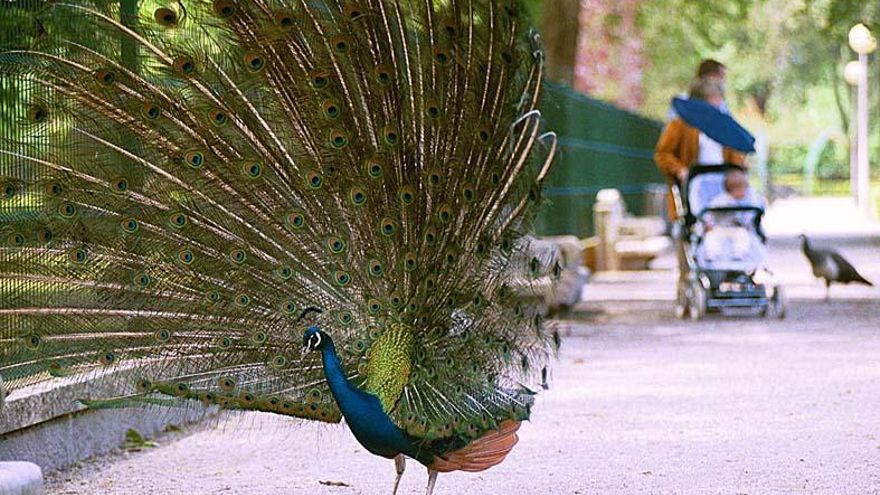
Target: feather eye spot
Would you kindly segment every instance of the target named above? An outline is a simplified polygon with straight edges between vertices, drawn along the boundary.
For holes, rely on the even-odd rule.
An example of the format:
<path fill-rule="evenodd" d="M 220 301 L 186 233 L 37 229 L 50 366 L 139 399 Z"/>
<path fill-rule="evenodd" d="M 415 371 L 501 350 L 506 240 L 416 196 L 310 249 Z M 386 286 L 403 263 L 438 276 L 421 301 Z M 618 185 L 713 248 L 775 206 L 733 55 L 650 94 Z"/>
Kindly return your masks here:
<path fill-rule="evenodd" d="M 492 184 L 497 186 L 500 183 L 501 179 L 500 175 L 497 173 L 493 173 L 491 176 L 491 180 Z"/>
<path fill-rule="evenodd" d="M 390 301 L 391 304 L 394 308 L 398 309 L 403 306 L 404 302 L 402 296 L 397 292 L 395 292 L 391 294 Z"/>
<path fill-rule="evenodd" d="M 336 53 L 342 54 L 348 52 L 350 43 L 346 37 L 341 35 L 338 35 L 331 38 L 330 43 Z"/>
<path fill-rule="evenodd" d="M 252 72 L 258 72 L 262 70 L 265 66 L 265 60 L 262 54 L 258 53 L 247 53 L 244 57 L 244 62 L 247 68 Z"/>
<path fill-rule="evenodd" d="M 207 291 L 205 296 L 207 301 L 212 304 L 219 302 L 221 298 L 219 291 L 215 289 L 211 289 Z"/>
<path fill-rule="evenodd" d="M 290 315 L 296 313 L 298 308 L 296 304 L 292 301 L 285 301 L 282 305 L 282 311 Z"/>
<path fill-rule="evenodd" d="M 339 287 L 346 287 L 351 281 L 351 277 L 349 273 L 340 270 L 334 273 L 334 279 L 336 283 Z"/>
<path fill-rule="evenodd" d="M 294 229 L 301 229 L 305 224 L 305 217 L 303 213 L 297 211 L 287 214 L 286 221 L 289 226 Z"/>
<path fill-rule="evenodd" d="M 46 193 L 51 196 L 56 197 L 60 196 L 64 190 L 63 186 L 57 182 L 51 182 L 46 187 Z"/>
<path fill-rule="evenodd" d="M 441 177 L 439 173 L 437 172 L 430 172 L 428 175 L 428 181 L 431 186 L 437 186 L 439 185 L 441 181 Z"/>
<path fill-rule="evenodd" d="M 138 392 L 143 394 L 152 392 L 154 389 L 152 382 L 148 379 L 144 378 L 136 381 L 135 385 Z"/>
<path fill-rule="evenodd" d="M 306 185 L 312 189 L 319 189 L 323 183 L 323 179 L 321 175 L 314 171 L 310 171 L 305 174 Z"/>
<path fill-rule="evenodd" d="M 223 376 L 218 379 L 218 384 L 222 391 L 227 392 L 227 393 L 231 392 L 235 389 L 237 384 L 236 380 L 232 377 L 228 376 Z"/>
<path fill-rule="evenodd" d="M 10 183 L 3 184 L 3 197 L 6 199 L 10 199 L 14 197 L 17 193 L 17 189 L 14 184 Z"/>
<path fill-rule="evenodd" d="M 32 105 L 28 108 L 28 112 L 27 112 L 29 120 L 34 123 L 42 123 L 49 119 L 48 118 L 49 113 L 47 109 L 42 105 Z"/>
<path fill-rule="evenodd" d="M 382 309 L 382 305 L 380 301 L 376 299 L 368 299 L 368 311 L 373 315 L 380 313 Z"/>
<path fill-rule="evenodd" d="M 433 119 L 438 119 L 441 115 L 441 110 L 439 106 L 436 102 L 429 102 L 429 103 L 426 109 L 427 116 Z"/>
<path fill-rule="evenodd" d="M 435 47 L 433 51 L 435 61 L 439 64 L 443 66 L 448 65 L 451 60 L 451 56 L 449 52 L 445 48 L 441 47 Z"/>
<path fill-rule="evenodd" d="M 530 273 L 533 277 L 539 275 L 541 265 L 539 260 L 535 257 L 534 257 L 530 260 L 529 265 L 529 269 Z"/>
<path fill-rule="evenodd" d="M 106 86 L 110 86 L 115 82 L 116 78 L 115 74 L 113 72 L 101 69 L 94 72 L 93 77 L 95 81 L 102 85 Z"/>
<path fill-rule="evenodd" d="M 108 351 L 103 353 L 98 357 L 98 361 L 105 366 L 109 366 L 116 362 L 116 353 L 112 351 Z"/>
<path fill-rule="evenodd" d="M 431 228 L 426 231 L 424 238 L 426 245 L 431 246 L 435 244 L 437 239 L 437 235 L 435 229 Z"/>
<path fill-rule="evenodd" d="M 338 322 L 344 325 L 348 325 L 352 323 L 354 319 L 352 314 L 349 310 L 345 310 L 337 313 L 336 318 Z"/>
<path fill-rule="evenodd" d="M 244 250 L 238 249 L 233 249 L 230 253 L 229 257 L 231 261 L 235 264 L 240 265 L 246 261 L 247 256 Z"/>
<path fill-rule="evenodd" d="M 410 272 L 416 269 L 418 265 L 417 261 L 417 257 L 415 253 L 409 252 L 405 254 L 404 259 L 403 265 L 405 271 Z"/>
<path fill-rule="evenodd" d="M 226 112 L 220 109 L 213 109 L 209 114 L 209 119 L 215 126 L 220 127 L 225 126 L 228 122 L 229 118 Z"/>
<path fill-rule="evenodd" d="M 161 114 L 161 108 L 153 103 L 145 103 L 141 108 L 141 112 L 144 117 L 150 120 L 156 120 Z"/>
<path fill-rule="evenodd" d="M 235 304 L 240 307 L 246 307 L 250 304 L 251 300 L 249 296 L 245 294 L 239 294 L 235 299 Z"/>
<path fill-rule="evenodd" d="M 171 331 L 167 329 L 161 329 L 154 332 L 154 339 L 159 342 L 162 343 L 168 342 L 171 338 Z"/>
<path fill-rule="evenodd" d="M 501 54 L 502 61 L 506 64 L 509 65 L 513 63 L 513 57 L 510 51 L 508 50 L 504 50 Z"/>
<path fill-rule="evenodd" d="M 286 357 L 282 355 L 275 355 L 270 362 L 270 365 L 274 368 L 279 369 L 283 369 L 288 365 L 288 361 Z"/>
<path fill-rule="evenodd" d="M 401 202 L 406 205 L 409 205 L 413 203 L 415 199 L 415 192 L 411 186 L 405 186 L 400 189 L 398 196 Z"/>
<path fill-rule="evenodd" d="M 255 179 L 260 177 L 262 173 L 262 166 L 258 163 L 252 162 L 250 163 L 245 163 L 242 167 L 242 171 L 245 176 L 252 179 Z"/>
<path fill-rule="evenodd" d="M 233 345 L 233 341 L 230 337 L 226 336 L 219 336 L 216 341 L 217 346 L 223 349 L 228 349 Z M 233 380 L 229 388 L 231 390 L 234 386 L 234 382 Z M 223 383 L 221 382 L 219 384 L 223 389 Z M 224 389 L 225 391 L 229 390 Z"/>
<path fill-rule="evenodd" d="M 321 89 L 326 88 L 329 84 L 329 76 L 327 72 L 320 70 L 311 73 L 310 78 L 310 82 L 313 87 L 317 89 Z"/>
<path fill-rule="evenodd" d="M 256 332 L 251 336 L 251 340 L 253 344 L 260 345 L 265 344 L 268 340 L 268 334 L 264 331 L 261 330 Z"/>
<path fill-rule="evenodd" d="M 44 243 L 48 243 L 49 242 L 53 239 L 54 235 L 52 231 L 48 228 L 44 228 L 40 233 L 38 237 L 39 240 Z"/>
<path fill-rule="evenodd" d="M 396 226 L 394 221 L 389 218 L 385 217 L 380 222 L 380 233 L 385 236 L 388 237 L 392 236 L 396 230 Z"/>
<path fill-rule="evenodd" d="M 340 238 L 334 236 L 329 238 L 326 243 L 327 246 L 331 253 L 338 254 L 344 252 L 346 248 L 346 243 Z"/>
<path fill-rule="evenodd" d="M 147 287 L 152 283 L 152 278 L 148 274 L 144 273 L 139 274 L 135 275 L 133 280 L 135 286 L 142 289 Z"/>
<path fill-rule="evenodd" d="M 230 0 L 215 0 L 213 3 L 213 10 L 215 14 L 219 17 L 224 18 L 229 18 L 237 12 L 237 8 L 235 4 Z"/>
<path fill-rule="evenodd" d="M 87 253 L 84 248 L 78 247 L 80 248 L 75 248 L 71 249 L 68 253 L 68 259 L 75 264 L 80 264 L 84 263 L 87 259 Z"/>
<path fill-rule="evenodd" d="M 371 276 L 377 277 L 381 277 L 384 273 L 384 267 L 382 263 L 378 260 L 369 260 L 369 272 Z"/>
<path fill-rule="evenodd" d="M 293 273 L 293 269 L 289 266 L 285 265 L 277 269 L 276 273 L 279 279 L 284 280 L 288 280 L 292 277 Z"/>
<path fill-rule="evenodd" d="M 37 350 L 41 346 L 42 340 L 40 336 L 36 334 L 32 334 L 27 336 L 23 338 L 25 347 L 30 350 Z"/>
<path fill-rule="evenodd" d="M 188 75 L 193 73 L 195 69 L 195 63 L 191 57 L 185 56 L 179 56 L 173 60 L 173 67 L 179 72 L 185 75 Z"/>
<path fill-rule="evenodd" d="M 60 216 L 66 219 L 72 218 L 77 214 L 77 210 L 76 206 L 72 203 L 66 202 L 59 207 L 58 212 Z"/>
<path fill-rule="evenodd" d="M 372 160 L 368 160 L 365 164 L 365 168 L 368 176 L 372 178 L 378 178 L 382 176 L 382 170 L 383 172 L 382 165 L 378 161 Z"/>
<path fill-rule="evenodd" d="M 199 151 L 194 150 L 192 151 L 188 151 L 184 156 L 184 160 L 187 165 L 193 168 L 198 169 L 202 167 L 205 162 L 205 158 L 203 153 Z"/>
<path fill-rule="evenodd" d="M 348 143 L 348 138 L 343 132 L 336 130 L 333 131 L 331 131 L 330 138 L 330 143 L 333 148 L 337 149 L 341 149 L 345 147 Z"/>
<path fill-rule="evenodd" d="M 194 255 L 192 251 L 188 249 L 185 249 L 178 252 L 177 258 L 180 263 L 187 266 L 192 264 L 194 260 Z"/>
<path fill-rule="evenodd" d="M 178 17 L 176 12 L 170 8 L 166 8 L 162 7 L 155 10 L 154 13 L 154 18 L 158 24 L 164 27 L 168 27 L 175 26 L 178 21 Z"/>
<path fill-rule="evenodd" d="M 437 213 L 439 221 L 445 224 L 450 222 L 452 218 L 452 212 L 451 208 L 447 205 L 441 205 Z"/>
<path fill-rule="evenodd" d="M 293 28 L 295 21 L 294 16 L 292 11 L 286 10 L 282 10 L 275 13 L 274 16 L 275 23 L 279 26 L 285 29 Z"/>
<path fill-rule="evenodd" d="M 169 224 L 173 227 L 177 229 L 181 229 L 187 225 L 188 221 L 187 217 L 182 213 L 173 213 L 169 218 Z"/>
<path fill-rule="evenodd" d="M 541 196 L 541 190 L 539 185 L 533 184 L 529 190 L 528 197 L 529 201 L 534 203 L 539 201 Z"/>
<path fill-rule="evenodd" d="M 393 78 L 391 74 L 391 69 L 389 69 L 387 65 L 381 64 L 376 67 L 374 72 L 376 77 L 376 81 L 383 86 L 388 86 Z"/>
<path fill-rule="evenodd" d="M 354 187 L 350 192 L 349 196 L 353 205 L 357 206 L 361 206 L 365 204 L 367 200 L 367 196 L 363 189 L 358 187 Z"/>
<path fill-rule="evenodd" d="M 124 177 L 118 177 L 112 182 L 112 186 L 115 192 L 119 193 L 123 193 L 127 191 L 129 187 L 129 181 Z"/>
<path fill-rule="evenodd" d="M 474 188 L 470 185 L 465 185 L 462 189 L 462 196 L 465 201 L 469 203 L 473 201 L 475 197 L 475 193 Z"/>
<path fill-rule="evenodd" d="M 322 110 L 325 117 L 332 120 L 337 118 L 341 113 L 339 106 L 335 101 L 331 100 L 325 100 L 322 104 Z"/>
<path fill-rule="evenodd" d="M 398 144 L 399 138 L 399 133 L 395 126 L 387 125 L 383 130 L 383 135 L 385 143 L 392 146 Z"/>
<path fill-rule="evenodd" d="M 22 234 L 17 232 L 14 232 L 8 235 L 8 242 L 11 246 L 18 247 L 22 246 L 25 242 L 25 238 Z"/>
<path fill-rule="evenodd" d="M 427 291 L 433 290 L 436 286 L 436 278 L 433 275 L 427 276 L 424 281 L 424 285 Z"/>
<path fill-rule="evenodd" d="M 484 128 L 480 130 L 478 134 L 479 138 L 483 143 L 487 143 L 490 139 L 491 135 L 488 129 Z"/>
<path fill-rule="evenodd" d="M 123 231 L 130 234 L 135 233 L 139 230 L 139 223 L 133 218 L 129 218 L 122 221 L 121 225 Z"/>

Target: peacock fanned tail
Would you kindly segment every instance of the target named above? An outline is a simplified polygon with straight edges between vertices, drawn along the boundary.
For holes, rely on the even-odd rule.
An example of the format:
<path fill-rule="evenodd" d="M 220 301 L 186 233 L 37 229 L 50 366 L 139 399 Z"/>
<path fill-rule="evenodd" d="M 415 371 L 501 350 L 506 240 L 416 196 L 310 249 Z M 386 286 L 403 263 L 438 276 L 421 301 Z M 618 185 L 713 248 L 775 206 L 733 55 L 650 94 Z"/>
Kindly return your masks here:
<path fill-rule="evenodd" d="M 37 15 L 41 31 L 33 46 L 0 54 L 2 78 L 24 82 L 18 114 L 5 117 L 16 126 L 16 137 L 0 144 L 3 219 L 0 225 L 0 376 L 10 392 L 51 379 L 94 382 L 101 395 L 82 397 L 88 405 L 109 407 L 194 399 L 228 408 L 260 410 L 324 421 L 339 421 L 341 415 L 328 390 L 318 355 L 300 358 L 303 326 L 296 319 L 305 307 L 321 308 L 321 327 L 334 337 L 351 381 L 378 395 L 391 418 L 411 436 L 452 451 L 507 420 L 526 418 L 532 397 L 524 386 L 552 353 L 552 341 L 539 314 L 512 295 L 511 280 L 541 275 L 551 261 L 530 257 L 525 240 L 556 145 L 552 134 L 542 134 L 538 102 L 543 63 L 535 36 L 525 29 L 522 6 L 509 0 L 355 0 L 182 0 L 133 17 L 113 1 L 56 2 Z M 91 36 L 65 35 L 65 25 Z"/>

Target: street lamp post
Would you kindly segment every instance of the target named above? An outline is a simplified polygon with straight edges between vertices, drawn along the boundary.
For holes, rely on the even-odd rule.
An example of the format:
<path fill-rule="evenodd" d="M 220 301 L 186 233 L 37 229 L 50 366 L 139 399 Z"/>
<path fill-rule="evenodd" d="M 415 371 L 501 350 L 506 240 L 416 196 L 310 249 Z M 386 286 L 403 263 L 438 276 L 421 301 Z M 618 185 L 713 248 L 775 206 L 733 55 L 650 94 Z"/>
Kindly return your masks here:
<path fill-rule="evenodd" d="M 867 63 L 868 55 L 876 49 L 877 43 L 869 29 L 863 24 L 859 23 L 851 28 L 848 35 L 849 46 L 859 55 L 858 61 L 859 67 L 857 90 L 857 123 L 856 127 L 857 143 L 856 155 L 857 165 L 856 182 L 857 186 L 856 193 L 858 208 L 865 213 L 870 214 L 872 209 L 870 203 L 870 187 L 868 147 L 868 67 Z"/>
<path fill-rule="evenodd" d="M 851 122 L 849 129 L 849 137 L 850 160 L 849 164 L 850 178 L 850 192 L 854 201 L 858 204 L 858 181 L 857 138 L 858 134 L 856 128 L 857 126 L 855 122 Z M 844 69 L 844 80 L 854 89 L 850 93 L 850 99 L 852 103 L 851 114 L 855 118 L 858 112 L 858 106 L 856 100 L 855 93 L 861 77 L 862 67 L 859 61 L 854 60 L 847 63 Z"/>

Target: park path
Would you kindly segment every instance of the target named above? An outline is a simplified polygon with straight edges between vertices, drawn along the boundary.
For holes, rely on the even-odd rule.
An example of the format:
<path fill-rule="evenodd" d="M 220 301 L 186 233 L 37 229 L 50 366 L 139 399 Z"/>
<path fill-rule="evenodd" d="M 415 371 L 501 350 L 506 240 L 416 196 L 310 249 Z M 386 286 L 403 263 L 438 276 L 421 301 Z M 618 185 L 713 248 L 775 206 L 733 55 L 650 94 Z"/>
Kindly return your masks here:
<path fill-rule="evenodd" d="M 770 255 L 791 299 L 786 321 L 767 320 L 747 315 L 713 317 L 700 323 L 675 321 L 671 313 L 672 274 L 668 260 L 658 260 L 658 269 L 648 272 L 597 275 L 590 283 L 584 303 L 561 326 L 565 342 L 552 374 L 552 388 L 538 397 L 532 421 L 521 428 L 520 442 L 505 463 L 484 473 L 440 475 L 436 494 L 775 494 L 880 494 L 880 288 L 836 287 L 829 302 L 822 300 L 822 286 L 812 278 L 793 237 L 773 241 Z M 99 459 L 49 476 L 49 494 L 389 494 L 394 475 L 392 462 L 367 454 L 343 427 L 299 426 L 290 429 L 286 420 L 254 415 L 229 419 L 157 439 L 161 446 Z M 838 246 L 868 277 L 880 281 L 880 246 L 875 238 L 824 238 L 822 242 Z M 426 476 L 423 469 L 411 461 L 399 494 L 422 494 Z"/>

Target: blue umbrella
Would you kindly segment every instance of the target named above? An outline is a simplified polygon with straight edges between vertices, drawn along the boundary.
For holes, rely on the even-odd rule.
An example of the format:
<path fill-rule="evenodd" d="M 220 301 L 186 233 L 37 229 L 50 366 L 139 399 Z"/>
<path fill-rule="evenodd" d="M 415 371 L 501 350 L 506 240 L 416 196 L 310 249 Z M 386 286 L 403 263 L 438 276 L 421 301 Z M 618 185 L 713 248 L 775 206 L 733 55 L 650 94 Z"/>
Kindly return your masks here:
<path fill-rule="evenodd" d="M 727 147 L 747 153 L 756 151 L 754 145 L 755 137 L 733 119 L 730 115 L 720 110 L 716 107 L 700 99 L 687 99 L 676 97 L 672 103 L 675 110 L 685 123 L 700 130 L 710 138 Z"/>

